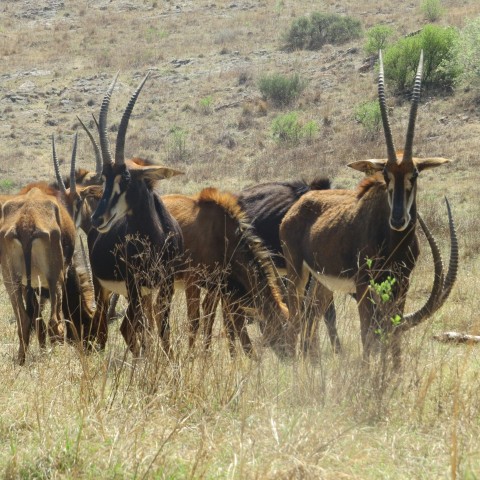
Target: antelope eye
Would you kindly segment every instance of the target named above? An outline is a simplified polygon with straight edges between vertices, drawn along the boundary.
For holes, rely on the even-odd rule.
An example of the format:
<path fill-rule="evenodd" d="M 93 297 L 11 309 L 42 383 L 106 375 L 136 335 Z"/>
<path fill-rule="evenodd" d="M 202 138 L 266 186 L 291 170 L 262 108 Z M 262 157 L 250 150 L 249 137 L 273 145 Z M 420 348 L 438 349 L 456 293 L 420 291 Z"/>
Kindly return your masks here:
<path fill-rule="evenodd" d="M 419 171 L 418 170 L 414 170 L 414 172 L 412 174 L 411 180 L 414 181 L 416 180 L 419 174 Z"/>

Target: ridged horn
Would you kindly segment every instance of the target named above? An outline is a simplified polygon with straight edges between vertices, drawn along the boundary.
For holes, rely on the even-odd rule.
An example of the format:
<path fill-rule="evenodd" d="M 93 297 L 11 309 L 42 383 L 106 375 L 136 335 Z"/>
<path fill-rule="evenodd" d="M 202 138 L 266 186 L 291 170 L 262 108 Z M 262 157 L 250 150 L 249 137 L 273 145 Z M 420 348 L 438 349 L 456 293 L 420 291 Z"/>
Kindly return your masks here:
<path fill-rule="evenodd" d="M 75 133 L 74 142 L 72 153 L 71 161 L 70 176 L 70 193 L 72 194 L 76 194 L 76 174 L 75 169 L 77 148 L 78 138 L 78 133 Z"/>
<path fill-rule="evenodd" d="M 100 176 L 102 172 L 102 167 L 103 167 L 101 151 L 99 146 L 88 127 L 84 124 L 82 120 L 77 116 L 77 118 L 83 128 L 87 134 L 91 142 L 94 149 L 95 154 L 96 176 Z M 98 126 L 97 129 L 98 131 Z"/>
<path fill-rule="evenodd" d="M 113 164 L 113 160 L 109 144 L 107 133 L 107 117 L 108 111 L 111 95 L 115 86 L 119 73 L 117 73 L 115 77 L 107 91 L 103 99 L 100 112 L 99 121 L 99 127 L 98 125 L 100 140 L 100 145 L 102 156 L 103 165 Z"/>
<path fill-rule="evenodd" d="M 94 288 L 93 275 L 90 262 L 86 252 L 86 248 L 85 248 L 82 236 L 80 236 L 80 243 L 82 254 L 83 260 L 87 273 L 89 281 L 90 287 L 92 290 L 93 293 L 95 290 Z M 95 295 L 94 293 L 93 297 L 92 306 L 91 304 L 92 311 L 96 309 Z"/>
<path fill-rule="evenodd" d="M 55 141 L 53 133 L 52 136 L 52 151 L 55 174 L 58 186 L 59 189 L 62 194 L 66 195 L 66 188 L 63 180 L 61 176 L 60 171 L 58 159 L 56 154 Z"/>
<path fill-rule="evenodd" d="M 429 297 L 424 306 L 415 312 L 410 314 L 404 315 L 402 322 L 398 328 L 403 331 L 407 330 L 417 325 L 437 311 L 443 305 L 449 294 L 452 288 L 456 278 L 458 267 L 458 242 L 455 227 L 448 200 L 446 200 L 449 221 L 450 243 L 451 241 L 449 268 L 444 281 L 443 264 L 438 246 L 427 226 L 418 213 L 418 219 L 430 245 L 434 259 L 435 274 L 433 287 Z"/>
<path fill-rule="evenodd" d="M 404 150 L 402 163 L 413 163 L 413 144 L 415 125 L 417 112 L 420 99 L 422 75 L 423 73 L 423 49 L 420 54 L 420 58 L 415 79 L 412 97 L 409 121 L 406 137 L 406 141 Z"/>
<path fill-rule="evenodd" d="M 388 159 L 388 163 L 396 162 L 397 160 L 396 152 L 394 144 L 390 125 L 388 117 L 388 112 L 386 104 L 385 90 L 384 75 L 384 70 L 382 52 L 380 49 L 379 54 L 379 65 L 378 88 L 378 95 L 381 114 L 383 126 L 387 149 Z"/>
<path fill-rule="evenodd" d="M 128 127 L 129 119 L 130 117 L 137 99 L 144 85 L 150 74 L 150 70 L 144 78 L 131 97 L 129 101 L 122 117 L 120 125 L 118 131 L 116 143 L 115 160 L 115 165 L 123 165 L 125 162 L 125 156 L 124 152 L 126 132 Z"/>
<path fill-rule="evenodd" d="M 438 308 L 441 306 L 448 297 L 455 282 L 457 277 L 458 269 L 459 253 L 458 240 L 455 229 L 450 205 L 447 198 L 445 197 L 446 202 L 449 221 L 451 244 L 451 248 L 449 265 L 442 292 L 439 301 L 440 304 Z"/>

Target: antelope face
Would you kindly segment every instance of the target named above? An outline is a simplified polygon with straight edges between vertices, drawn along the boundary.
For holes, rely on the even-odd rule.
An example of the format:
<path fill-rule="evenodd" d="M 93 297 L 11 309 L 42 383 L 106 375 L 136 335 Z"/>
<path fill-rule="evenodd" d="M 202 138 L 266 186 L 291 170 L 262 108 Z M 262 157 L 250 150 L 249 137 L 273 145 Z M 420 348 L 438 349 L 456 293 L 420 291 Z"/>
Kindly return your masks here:
<path fill-rule="evenodd" d="M 412 218 L 412 208 L 416 203 L 417 178 L 420 172 L 426 169 L 434 168 L 449 162 L 449 160 L 441 157 L 425 158 L 413 158 L 407 162 L 402 158 L 402 154 L 398 152 L 399 161 L 389 161 L 386 159 L 373 159 L 357 161 L 349 163 L 348 166 L 356 170 L 361 171 L 368 175 L 378 172 L 382 172 L 386 185 L 388 203 L 390 208 L 389 221 L 390 228 L 397 231 L 404 231 L 410 223 Z"/>
<path fill-rule="evenodd" d="M 387 196 L 390 209 L 389 224 L 391 229 L 398 231 L 404 231 L 410 223 L 412 206 L 415 202 L 416 194 L 416 181 L 419 172 L 415 165 L 411 162 L 410 164 L 393 164 L 387 163 L 382 171 L 387 188 Z"/>
<path fill-rule="evenodd" d="M 131 182 L 131 178 L 129 170 L 125 165 L 117 165 L 113 164 L 104 166 L 102 174 L 103 182 L 103 194 L 97 207 L 92 216 L 92 224 L 99 232 L 103 233 L 108 232 L 113 224 L 125 216 L 129 210 L 126 198 L 127 191 Z"/>

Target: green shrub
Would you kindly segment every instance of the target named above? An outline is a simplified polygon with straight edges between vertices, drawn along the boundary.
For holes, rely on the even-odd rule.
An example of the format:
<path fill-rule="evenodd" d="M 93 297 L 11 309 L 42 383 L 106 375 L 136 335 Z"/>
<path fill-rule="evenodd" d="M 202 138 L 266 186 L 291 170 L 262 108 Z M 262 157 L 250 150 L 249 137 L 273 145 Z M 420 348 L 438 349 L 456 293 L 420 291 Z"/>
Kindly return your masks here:
<path fill-rule="evenodd" d="M 280 74 L 272 74 L 270 75 L 266 75 L 260 78 L 258 86 L 264 98 L 271 101 L 275 106 L 280 107 L 288 105 L 294 101 L 302 93 L 307 83 L 297 74 L 288 77 Z"/>
<path fill-rule="evenodd" d="M 444 11 L 441 5 L 441 0 L 423 0 L 420 7 L 422 13 L 427 21 L 432 22 L 439 20 L 442 15 Z"/>
<path fill-rule="evenodd" d="M 449 66 L 454 55 L 454 47 L 458 34 L 457 30 L 451 27 L 443 27 L 432 25 L 426 25 L 419 34 L 403 38 L 388 48 L 384 55 L 385 75 L 388 80 L 392 81 L 395 89 L 399 91 L 410 89 L 414 78 L 420 55 L 420 50 L 424 50 L 424 57 L 423 86 L 434 88 L 450 88 L 459 74 L 458 70 Z"/>
<path fill-rule="evenodd" d="M 379 104 L 377 100 L 373 101 L 368 101 L 361 104 L 357 106 L 355 113 L 355 119 L 363 126 L 368 137 L 372 138 L 376 136 L 381 127 L 382 123 L 380 108 Z"/>
<path fill-rule="evenodd" d="M 387 46 L 388 42 L 390 38 L 393 34 L 393 30 L 391 27 L 384 25 L 377 25 L 367 30 L 366 34 L 367 40 L 365 46 L 365 52 L 369 55 L 373 55 L 377 54 L 380 50 L 384 50 Z"/>
<path fill-rule="evenodd" d="M 301 139 L 306 138 L 308 142 L 312 140 L 318 130 L 318 124 L 314 121 L 310 121 L 304 124 L 299 120 L 296 112 L 291 112 L 286 114 L 277 116 L 272 123 L 272 136 L 277 142 L 291 145 L 295 145 L 299 143 Z"/>
<path fill-rule="evenodd" d="M 206 115 L 210 114 L 212 110 L 213 100 L 212 96 L 208 96 L 199 100 L 199 105 L 201 113 L 205 114 Z"/>
<path fill-rule="evenodd" d="M 448 67 L 451 69 L 456 69 L 459 74 L 459 81 L 468 85 L 474 89 L 480 91 L 480 16 L 467 24 L 460 33 L 455 44 L 454 51 L 454 57 L 451 61 Z"/>
<path fill-rule="evenodd" d="M 285 36 L 285 48 L 290 51 L 301 49 L 316 50 L 320 49 L 324 44 L 341 44 L 356 38 L 360 38 L 362 34 L 362 29 L 360 21 L 352 17 L 335 14 L 329 14 L 316 12 L 307 17 L 301 17 L 293 21 L 289 30 Z"/>
<path fill-rule="evenodd" d="M 167 149 L 167 158 L 170 163 L 186 162 L 190 155 L 190 153 L 187 148 L 186 145 L 187 132 L 180 127 L 174 126 L 170 129 L 169 136 L 166 147 Z"/>
<path fill-rule="evenodd" d="M 16 188 L 16 184 L 13 180 L 5 178 L 0 180 L 0 193 L 4 193 L 7 194 L 12 193 L 12 191 Z"/>

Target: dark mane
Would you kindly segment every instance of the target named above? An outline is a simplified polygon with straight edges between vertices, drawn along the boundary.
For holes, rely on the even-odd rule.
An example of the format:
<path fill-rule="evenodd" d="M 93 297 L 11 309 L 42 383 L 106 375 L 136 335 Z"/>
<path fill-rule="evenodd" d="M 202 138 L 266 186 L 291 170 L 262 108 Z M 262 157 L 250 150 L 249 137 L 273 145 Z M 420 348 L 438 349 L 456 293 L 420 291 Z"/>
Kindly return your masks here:
<path fill-rule="evenodd" d="M 254 230 L 248 220 L 248 216 L 242 209 L 233 194 L 226 192 L 221 192 L 214 188 L 205 188 L 198 194 L 198 203 L 214 203 L 227 213 L 228 216 L 236 223 L 238 231 L 240 235 L 240 241 L 236 249 L 241 249 L 246 256 L 250 256 L 252 261 L 252 266 L 257 266 L 256 271 L 262 279 L 265 286 L 268 286 L 272 294 L 279 303 L 283 302 L 276 271 L 268 250 L 261 239 L 255 234 Z"/>

